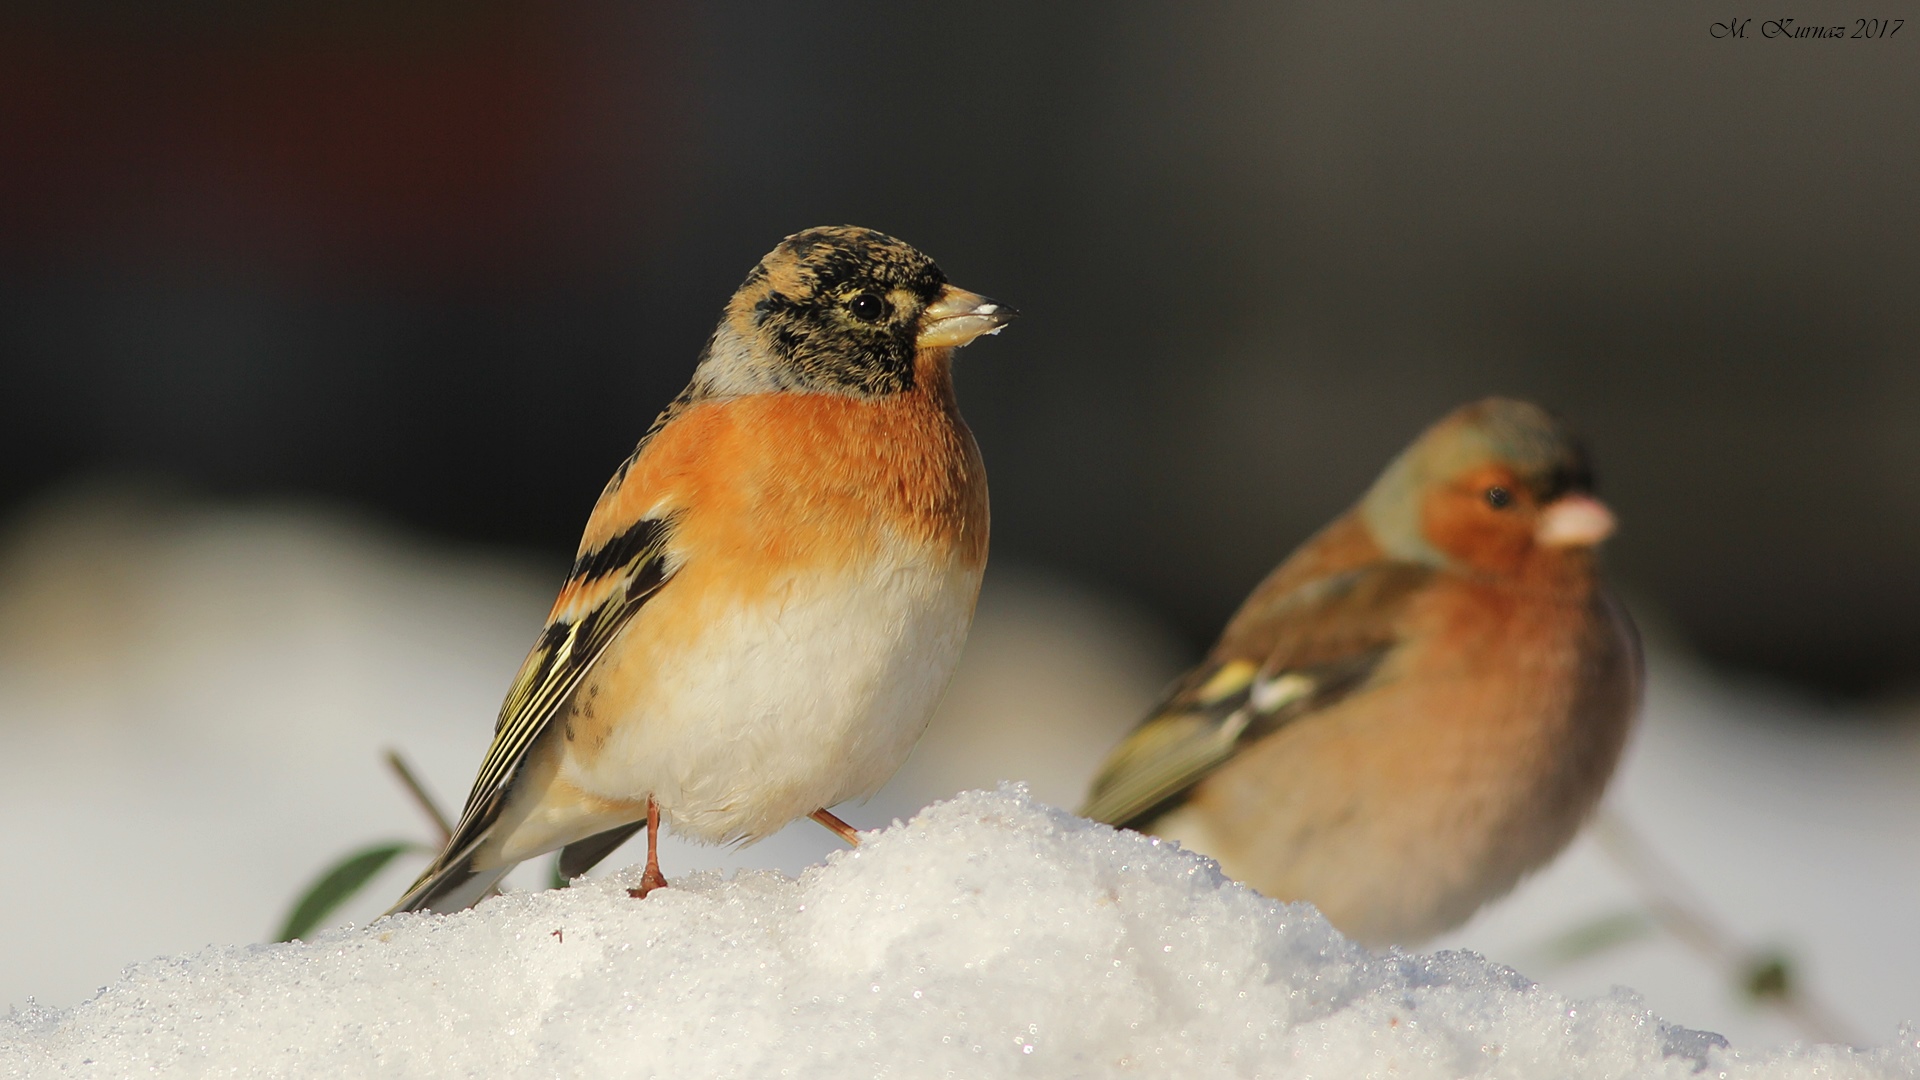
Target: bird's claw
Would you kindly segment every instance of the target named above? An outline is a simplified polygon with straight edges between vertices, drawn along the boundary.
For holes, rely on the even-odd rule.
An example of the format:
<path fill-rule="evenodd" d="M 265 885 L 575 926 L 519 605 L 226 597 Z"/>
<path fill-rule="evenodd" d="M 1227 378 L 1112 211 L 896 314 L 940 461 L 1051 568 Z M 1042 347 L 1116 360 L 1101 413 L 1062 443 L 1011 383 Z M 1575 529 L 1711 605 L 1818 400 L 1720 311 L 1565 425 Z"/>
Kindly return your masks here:
<path fill-rule="evenodd" d="M 644 899 L 654 890 L 668 886 L 668 881 L 656 866 L 649 866 L 643 874 L 640 886 L 626 890 L 629 896 L 636 899 Z"/>

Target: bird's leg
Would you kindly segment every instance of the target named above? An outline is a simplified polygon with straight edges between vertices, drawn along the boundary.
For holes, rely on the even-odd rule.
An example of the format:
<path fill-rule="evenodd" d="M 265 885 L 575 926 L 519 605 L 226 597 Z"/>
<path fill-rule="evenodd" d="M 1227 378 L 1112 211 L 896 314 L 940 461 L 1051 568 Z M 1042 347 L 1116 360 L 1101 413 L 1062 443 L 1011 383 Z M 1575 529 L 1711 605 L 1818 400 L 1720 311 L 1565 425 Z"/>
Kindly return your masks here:
<path fill-rule="evenodd" d="M 669 885 L 659 867 L 658 858 L 658 848 L 660 817 L 659 808 L 653 797 L 648 796 L 647 831 L 648 855 L 640 886 L 628 890 L 630 897 L 644 898 L 654 890 Z"/>
<path fill-rule="evenodd" d="M 859 832 L 824 807 L 813 812 L 810 817 L 818 823 L 832 831 L 852 847 L 859 847 L 860 840 Z"/>

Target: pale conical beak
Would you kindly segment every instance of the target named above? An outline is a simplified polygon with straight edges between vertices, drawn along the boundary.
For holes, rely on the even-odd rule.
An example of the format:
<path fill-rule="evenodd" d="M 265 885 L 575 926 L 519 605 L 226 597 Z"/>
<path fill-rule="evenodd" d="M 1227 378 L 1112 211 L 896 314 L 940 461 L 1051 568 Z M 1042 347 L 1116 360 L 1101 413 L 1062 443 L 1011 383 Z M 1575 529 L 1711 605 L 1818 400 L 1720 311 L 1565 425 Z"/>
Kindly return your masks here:
<path fill-rule="evenodd" d="M 1016 310 L 980 295 L 948 285 L 944 287 L 922 314 L 915 347 L 922 348 L 963 346 L 981 335 L 996 333 L 1017 315 Z"/>
<path fill-rule="evenodd" d="M 1570 494 L 1555 500 L 1542 509 L 1537 522 L 1535 537 L 1537 543 L 1546 547 L 1582 547 L 1596 545 L 1610 536 L 1615 530 L 1617 523 L 1615 516 L 1605 504 L 1590 496 L 1582 494 Z"/>

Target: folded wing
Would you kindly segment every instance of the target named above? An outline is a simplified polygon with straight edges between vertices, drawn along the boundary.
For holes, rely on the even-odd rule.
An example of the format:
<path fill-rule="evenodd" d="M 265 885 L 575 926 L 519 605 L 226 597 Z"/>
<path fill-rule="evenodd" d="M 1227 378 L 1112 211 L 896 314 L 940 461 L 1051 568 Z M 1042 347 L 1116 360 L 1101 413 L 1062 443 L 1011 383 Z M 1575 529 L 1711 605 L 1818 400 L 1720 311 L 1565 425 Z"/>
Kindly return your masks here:
<path fill-rule="evenodd" d="M 1277 597 L 1253 597 L 1248 605 L 1260 604 L 1261 618 L 1238 621 L 1205 662 L 1178 682 L 1164 702 L 1111 753 L 1093 784 L 1081 815 L 1120 827 L 1141 828 L 1180 804 L 1195 786 L 1247 745 L 1365 689 L 1380 673 L 1382 662 L 1396 646 L 1406 604 L 1433 573 L 1428 567 L 1386 561 L 1308 581 Z"/>
<path fill-rule="evenodd" d="M 671 525 L 667 519 L 645 519 L 580 555 L 543 634 L 523 664 L 503 704 L 493 740 L 448 844 L 392 911 L 438 908 L 445 895 L 465 884 L 472 875 L 471 859 L 500 813 L 516 775 L 532 747 L 605 649 L 669 579 L 666 550 Z"/>

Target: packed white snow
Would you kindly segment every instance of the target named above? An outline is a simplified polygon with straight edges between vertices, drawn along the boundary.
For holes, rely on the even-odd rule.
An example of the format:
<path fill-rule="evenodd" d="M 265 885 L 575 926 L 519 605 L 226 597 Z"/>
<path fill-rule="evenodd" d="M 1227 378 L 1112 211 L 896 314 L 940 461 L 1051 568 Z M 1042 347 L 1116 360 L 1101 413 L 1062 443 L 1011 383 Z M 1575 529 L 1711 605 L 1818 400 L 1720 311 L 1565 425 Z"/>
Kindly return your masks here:
<path fill-rule="evenodd" d="M 141 962 L 99 996 L 68 1011 L 22 1009 L 0 1027 L 0 1071 L 31 1076 L 565 1076 L 600 1077 L 1397 1076 L 1401 1077 L 1910 1076 L 1920 1072 L 1920 1045 L 1858 1053 L 1831 1046 L 1744 1059 L 1715 1037 L 1665 1024 L 1630 994 L 1573 1002 L 1469 953 L 1377 957 L 1343 939 L 1309 908 L 1279 904 L 1223 879 L 1211 863 L 1169 845 L 1081 821 L 1010 788 L 961 794 L 793 879 L 774 872 L 690 875 L 641 902 L 628 896 L 633 871 L 561 891 L 511 895 L 452 916 L 407 915 L 293 944 L 210 948 L 189 957 Z"/>

